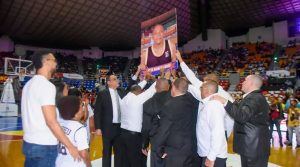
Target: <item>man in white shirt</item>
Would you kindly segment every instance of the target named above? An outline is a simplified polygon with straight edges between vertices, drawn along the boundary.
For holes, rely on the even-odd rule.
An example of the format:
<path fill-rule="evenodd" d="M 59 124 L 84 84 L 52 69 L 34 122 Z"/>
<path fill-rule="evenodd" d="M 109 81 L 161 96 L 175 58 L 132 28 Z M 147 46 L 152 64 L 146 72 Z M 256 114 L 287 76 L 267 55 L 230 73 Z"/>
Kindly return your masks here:
<path fill-rule="evenodd" d="M 25 167 L 34 167 L 36 166 L 51 167 L 55 166 L 55 162 L 57 155 L 57 150 L 58 140 L 65 145 L 74 159 L 80 160 L 79 152 L 66 136 L 57 121 L 56 116 L 55 98 L 56 92 L 55 87 L 49 80 L 55 71 L 57 64 L 56 60 L 53 54 L 48 52 L 36 52 L 32 59 L 33 64 L 36 69 L 37 73 L 31 80 L 27 82 L 23 89 L 21 105 L 22 111 L 22 121 L 24 133 L 23 140 L 23 153 L 25 156 Z"/>
<path fill-rule="evenodd" d="M 191 85 L 189 85 L 189 91 L 194 97 L 200 101 L 202 100 L 200 88 L 203 82 L 199 80 L 191 69 L 186 65 L 181 56 L 179 52 L 178 52 L 177 56 L 179 63 L 180 61 L 180 66 L 183 72 L 187 78 L 191 83 Z M 226 137 L 229 137 L 231 133 L 233 128 L 234 121 L 226 112 L 225 121 L 225 129 Z M 221 86 L 218 86 L 218 94 L 231 102 L 233 102 L 234 101 L 230 94 L 224 90 Z M 217 75 L 215 74 L 208 74 L 208 75 L 204 77 L 204 81 L 208 80 L 212 80 L 218 83 L 219 81 L 219 79 Z"/>
<path fill-rule="evenodd" d="M 141 134 L 143 114 L 143 103 L 149 99 L 154 95 L 156 91 L 155 87 L 156 83 L 153 83 L 147 90 L 143 92 L 142 89 L 146 84 L 146 82 L 139 85 L 133 85 L 129 93 L 122 99 L 120 104 L 121 108 L 121 138 L 123 143 L 125 159 L 124 166 L 133 167 L 140 167 L 146 165 L 146 160 L 143 156 L 142 151 L 142 138 Z"/>
<path fill-rule="evenodd" d="M 218 89 L 218 84 L 213 81 L 205 81 L 201 87 L 201 92 L 202 102 L 199 106 L 200 110 L 198 114 L 196 131 L 197 137 L 197 148 L 198 146 L 197 152 L 200 157 L 201 165 L 203 167 L 222 167 L 226 166 L 227 148 L 227 143 L 226 138 L 224 134 L 225 129 L 224 124 L 226 112 L 222 103 L 216 100 L 210 100 L 211 96 L 217 93 Z"/>
<path fill-rule="evenodd" d="M 234 121 L 233 118 L 231 118 L 226 112 L 225 117 L 225 135 L 227 140 L 228 138 L 231 134 L 233 130 Z M 234 100 L 230 94 L 224 90 L 222 86 L 218 85 L 218 91 L 217 93 L 223 97 L 231 102 L 235 101 Z M 209 73 L 211 74 L 207 74 L 203 79 L 205 81 L 211 80 L 217 82 L 215 83 L 219 83 L 219 76 L 215 73 Z"/>

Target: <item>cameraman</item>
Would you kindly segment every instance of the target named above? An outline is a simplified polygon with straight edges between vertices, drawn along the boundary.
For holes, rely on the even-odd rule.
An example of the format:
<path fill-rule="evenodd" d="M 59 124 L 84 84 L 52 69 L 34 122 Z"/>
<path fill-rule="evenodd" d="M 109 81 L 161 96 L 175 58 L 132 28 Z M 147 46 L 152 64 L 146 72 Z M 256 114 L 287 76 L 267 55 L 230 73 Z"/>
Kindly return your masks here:
<path fill-rule="evenodd" d="M 291 104 L 289 108 L 288 109 L 288 129 L 289 137 L 290 141 L 288 143 L 287 141 L 287 146 L 292 146 L 293 132 L 294 129 L 296 136 L 297 144 L 296 148 L 300 148 L 300 138 L 299 125 L 299 121 L 300 109 L 298 108 L 297 107 L 297 103 L 296 99 L 291 99 Z"/>

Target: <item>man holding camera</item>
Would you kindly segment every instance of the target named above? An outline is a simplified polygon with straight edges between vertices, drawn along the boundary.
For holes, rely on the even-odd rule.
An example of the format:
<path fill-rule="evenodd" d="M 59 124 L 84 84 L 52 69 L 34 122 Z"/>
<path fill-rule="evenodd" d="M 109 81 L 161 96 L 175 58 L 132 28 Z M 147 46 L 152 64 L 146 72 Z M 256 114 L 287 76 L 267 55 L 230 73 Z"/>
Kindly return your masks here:
<path fill-rule="evenodd" d="M 286 142 L 287 146 L 292 146 L 293 132 L 294 130 L 296 135 L 297 144 L 296 148 L 300 148 L 300 140 L 299 123 L 299 118 L 298 120 L 300 113 L 300 109 L 298 108 L 297 107 L 297 103 L 296 99 L 291 99 L 291 105 L 288 109 L 288 129 L 289 137 L 290 141 Z"/>

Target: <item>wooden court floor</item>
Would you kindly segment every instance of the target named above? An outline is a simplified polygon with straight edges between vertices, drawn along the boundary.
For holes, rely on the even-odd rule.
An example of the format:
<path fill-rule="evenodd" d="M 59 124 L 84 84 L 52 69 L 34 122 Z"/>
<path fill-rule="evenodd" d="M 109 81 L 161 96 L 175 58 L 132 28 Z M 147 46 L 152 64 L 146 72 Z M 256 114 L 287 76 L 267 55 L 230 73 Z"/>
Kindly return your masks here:
<path fill-rule="evenodd" d="M 24 162 L 24 157 L 22 154 L 22 137 L 23 133 L 21 129 L 20 118 L 5 118 L 1 117 L 0 120 L 0 167 L 22 167 Z M 279 145 L 277 133 L 274 132 L 273 135 L 274 140 L 274 144 L 272 144 L 271 155 L 269 161 L 274 164 L 285 167 L 300 167 L 300 149 L 295 149 L 295 136 L 294 138 L 293 147 L 287 147 L 285 146 L 281 148 Z M 91 153 L 90 151 L 91 160 L 95 160 L 102 157 L 102 144 L 101 146 L 102 141 L 101 137 L 97 136 L 92 136 L 91 141 Z M 229 153 L 233 153 L 232 150 L 232 136 L 228 143 Z M 282 135 L 284 138 L 283 140 L 285 141 L 285 132 L 283 132 Z"/>

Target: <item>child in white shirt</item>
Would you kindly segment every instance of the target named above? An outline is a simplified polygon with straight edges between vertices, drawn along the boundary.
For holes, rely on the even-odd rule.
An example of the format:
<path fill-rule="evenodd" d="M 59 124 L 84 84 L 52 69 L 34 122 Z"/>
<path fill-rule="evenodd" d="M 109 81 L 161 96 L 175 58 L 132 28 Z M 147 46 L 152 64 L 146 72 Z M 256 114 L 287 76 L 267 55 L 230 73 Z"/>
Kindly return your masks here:
<path fill-rule="evenodd" d="M 57 106 L 58 109 L 62 118 L 60 124 L 65 133 L 72 143 L 76 146 L 79 151 L 82 161 L 74 161 L 74 160 L 64 145 L 60 143 L 59 146 L 59 152 L 58 156 L 56 160 L 56 167 L 91 167 L 91 164 L 88 151 L 89 147 L 89 141 L 88 137 L 87 130 L 84 125 L 80 122 L 84 115 L 86 106 L 82 103 L 78 97 L 74 96 L 67 96 L 63 97 L 58 101 Z"/>

